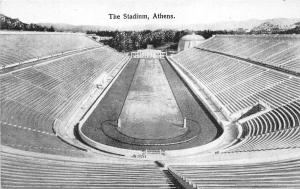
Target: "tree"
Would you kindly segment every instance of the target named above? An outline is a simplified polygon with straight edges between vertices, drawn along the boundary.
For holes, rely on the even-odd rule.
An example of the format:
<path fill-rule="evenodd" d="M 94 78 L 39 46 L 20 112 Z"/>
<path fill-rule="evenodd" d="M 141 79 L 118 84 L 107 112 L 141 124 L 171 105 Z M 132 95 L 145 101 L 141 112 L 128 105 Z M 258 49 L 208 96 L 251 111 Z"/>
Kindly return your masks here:
<path fill-rule="evenodd" d="M 53 26 L 52 26 L 47 30 L 50 32 L 54 32 L 55 30 Z"/>

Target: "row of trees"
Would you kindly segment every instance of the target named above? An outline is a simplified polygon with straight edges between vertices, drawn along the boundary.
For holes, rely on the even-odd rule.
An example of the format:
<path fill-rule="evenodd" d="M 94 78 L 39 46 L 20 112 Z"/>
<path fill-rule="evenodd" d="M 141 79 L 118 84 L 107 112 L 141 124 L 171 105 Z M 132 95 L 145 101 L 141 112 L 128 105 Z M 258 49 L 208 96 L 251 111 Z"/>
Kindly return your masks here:
<path fill-rule="evenodd" d="M 149 30 L 146 30 L 142 31 L 124 31 L 102 32 L 97 32 L 96 34 L 100 36 L 109 36 L 114 37 L 108 41 L 104 41 L 105 44 L 111 46 L 111 47 L 123 52 L 132 51 L 134 50 L 146 48 L 147 44 L 152 44 L 155 48 L 164 45 L 164 44 L 178 42 L 180 38 L 184 35 L 184 31 L 164 30 L 159 30 L 153 31 Z"/>
<path fill-rule="evenodd" d="M 129 51 L 146 48 L 147 44 L 151 44 L 156 48 L 165 44 L 168 43 L 178 42 L 180 38 L 184 35 L 184 32 L 169 30 L 158 30 L 154 31 L 147 30 L 139 32 L 134 31 L 130 31 L 122 32 L 116 31 L 115 34 L 111 40 L 107 42 L 107 44 L 116 49 L 120 51 Z"/>
<path fill-rule="evenodd" d="M 7 25 L 3 24 L 2 26 L 1 24 L 1 29 L 5 30 L 9 30 L 26 31 L 42 31 L 53 32 L 56 30 L 51 26 L 52 27 L 47 27 L 35 24 L 29 24 L 19 25 L 21 24 L 13 25 Z"/>
<path fill-rule="evenodd" d="M 102 42 L 105 44 L 122 52 L 127 52 L 139 49 L 143 49 L 146 48 L 147 44 L 152 44 L 156 48 L 163 46 L 171 50 L 177 50 L 177 45 L 181 37 L 189 33 L 189 31 L 185 30 L 180 31 L 174 30 L 157 30 L 153 31 L 149 30 L 142 31 L 101 31 L 95 32 L 89 31 L 86 33 L 94 33 L 100 36 L 109 36 L 113 38 Z M 210 37 L 215 34 L 234 34 L 230 31 L 215 31 L 206 30 L 202 31 L 198 31 L 194 33 L 201 35 L 206 39 Z"/>

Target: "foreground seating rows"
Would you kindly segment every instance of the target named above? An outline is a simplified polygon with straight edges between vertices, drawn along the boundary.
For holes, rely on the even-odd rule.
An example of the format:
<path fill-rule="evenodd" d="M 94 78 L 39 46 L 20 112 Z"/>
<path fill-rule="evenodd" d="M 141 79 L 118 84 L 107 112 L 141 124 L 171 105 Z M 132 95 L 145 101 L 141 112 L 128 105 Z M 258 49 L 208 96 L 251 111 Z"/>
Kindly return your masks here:
<path fill-rule="evenodd" d="M 299 175 L 300 171 L 300 159 L 292 159 L 290 160 L 284 160 L 272 162 L 255 163 L 247 164 L 248 163 L 240 164 L 226 164 L 204 165 L 178 165 L 174 164 L 169 166 L 169 170 L 174 174 L 178 175 L 180 178 L 196 188 L 257 188 L 300 188 L 300 179 Z"/>
<path fill-rule="evenodd" d="M 176 188 L 175 186 L 154 163 L 146 162 L 141 164 L 137 163 L 127 163 L 122 161 L 118 163 L 110 162 L 104 163 L 106 162 L 99 163 L 95 162 L 73 161 L 69 159 L 54 159 L 20 155 L 6 152 L 2 152 L 1 163 L 1 183 L 3 188 L 87 188 L 162 188 Z"/>

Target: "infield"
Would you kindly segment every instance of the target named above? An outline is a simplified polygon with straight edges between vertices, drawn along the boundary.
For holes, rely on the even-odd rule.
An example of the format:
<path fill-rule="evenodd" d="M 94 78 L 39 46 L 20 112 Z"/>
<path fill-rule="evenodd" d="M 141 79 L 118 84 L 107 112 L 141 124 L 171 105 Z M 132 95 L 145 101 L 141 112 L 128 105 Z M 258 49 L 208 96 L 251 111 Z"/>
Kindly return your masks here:
<path fill-rule="evenodd" d="M 158 59 L 140 59 L 140 61 L 136 71 L 128 94 L 120 116 L 121 124 L 120 132 L 125 135 L 133 138 L 144 139 L 163 139 L 172 138 L 184 134 L 186 130 L 183 127 L 183 118 L 169 85 L 162 68 Z"/>
<path fill-rule="evenodd" d="M 171 150 L 188 148 L 206 144 L 217 138 L 222 132 L 216 122 L 202 104 L 179 76 L 169 63 L 164 59 L 131 59 L 131 60 L 88 118 L 81 128 L 82 133 L 90 139 L 98 143 L 120 148 L 139 150 L 143 150 L 147 149 L 152 150 Z M 183 127 L 183 117 L 186 117 L 187 122 L 185 130 Z M 121 130 L 118 126 L 118 119 L 121 118 Z"/>

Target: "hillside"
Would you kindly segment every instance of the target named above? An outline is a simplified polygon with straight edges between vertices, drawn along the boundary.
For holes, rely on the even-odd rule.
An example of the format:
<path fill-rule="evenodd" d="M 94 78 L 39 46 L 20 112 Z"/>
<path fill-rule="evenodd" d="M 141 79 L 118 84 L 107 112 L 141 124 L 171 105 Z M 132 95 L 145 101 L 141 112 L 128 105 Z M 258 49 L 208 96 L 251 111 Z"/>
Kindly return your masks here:
<path fill-rule="evenodd" d="M 284 31 L 292 30 L 292 29 L 296 28 L 297 24 L 300 20 L 300 19 L 292 19 L 280 18 L 278 19 L 271 19 L 267 20 L 259 25 L 253 28 L 252 28 L 251 32 L 254 33 L 276 33 Z"/>
<path fill-rule="evenodd" d="M 0 30 L 13 30 L 30 31 L 50 31 L 50 32 L 54 31 L 54 29 L 53 27 L 49 27 L 43 26 L 36 24 L 30 24 L 24 23 L 18 19 L 16 18 L 11 18 L 2 14 L 0 14 Z"/>

